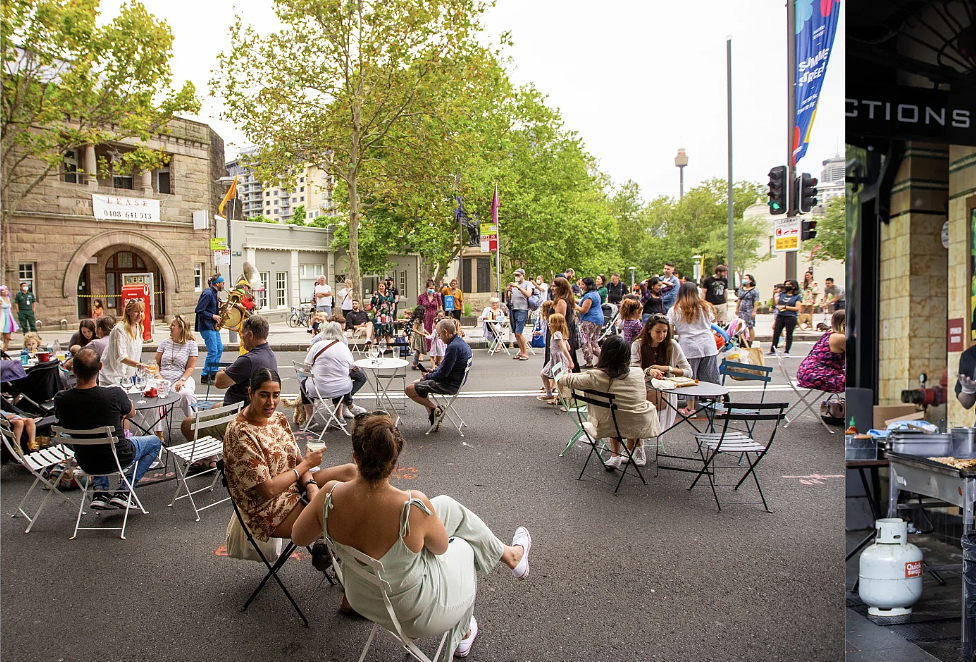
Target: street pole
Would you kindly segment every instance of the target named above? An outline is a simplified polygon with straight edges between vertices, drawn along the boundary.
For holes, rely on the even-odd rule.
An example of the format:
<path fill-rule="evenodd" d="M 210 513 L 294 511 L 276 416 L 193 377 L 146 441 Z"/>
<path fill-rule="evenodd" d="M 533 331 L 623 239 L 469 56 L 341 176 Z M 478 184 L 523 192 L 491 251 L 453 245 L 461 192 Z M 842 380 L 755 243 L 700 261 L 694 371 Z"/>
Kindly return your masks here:
<path fill-rule="evenodd" d="M 787 0 L 788 76 L 788 101 L 787 178 L 786 186 L 787 190 L 787 218 L 797 217 L 798 202 L 793 194 L 793 185 L 796 175 L 796 169 L 793 152 L 794 138 L 794 130 L 796 123 L 795 98 L 796 92 L 796 79 L 795 0 Z M 785 266 L 785 279 L 795 279 L 797 267 L 797 251 L 790 251 L 786 253 Z"/>
<path fill-rule="evenodd" d="M 733 155 L 732 114 L 732 38 L 728 35 L 727 40 L 727 120 L 728 126 L 727 130 L 728 136 L 728 216 L 728 251 L 727 262 L 729 283 L 734 291 L 735 285 L 733 255 L 734 240 L 733 235 L 733 219 L 734 215 L 733 196 Z"/>

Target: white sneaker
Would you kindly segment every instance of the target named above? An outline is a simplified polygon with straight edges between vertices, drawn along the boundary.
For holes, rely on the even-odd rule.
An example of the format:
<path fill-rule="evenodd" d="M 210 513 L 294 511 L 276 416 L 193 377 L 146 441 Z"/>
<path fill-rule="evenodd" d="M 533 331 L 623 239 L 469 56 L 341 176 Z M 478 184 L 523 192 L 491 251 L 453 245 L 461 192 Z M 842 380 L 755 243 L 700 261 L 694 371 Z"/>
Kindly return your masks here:
<path fill-rule="evenodd" d="M 523 555 L 516 567 L 512 569 L 512 573 L 517 579 L 524 580 L 529 574 L 529 564 L 528 557 L 531 547 L 531 537 L 527 529 L 521 526 L 517 528 L 513 537 L 512 546 L 521 546 L 524 551 Z"/>
<path fill-rule="evenodd" d="M 782 356 L 785 358 L 790 358 L 791 356 L 792 355 L 788 352 L 784 352 Z"/>
<path fill-rule="evenodd" d="M 634 461 L 635 465 L 640 466 L 645 466 L 647 462 L 645 449 L 643 440 L 639 445 L 635 448 L 633 453 Z"/>
<path fill-rule="evenodd" d="M 467 657 L 469 654 L 474 641 L 478 633 L 478 627 L 475 617 L 472 615 L 469 628 L 470 632 L 467 637 L 466 637 L 460 641 L 454 653 L 454 657 L 461 658 Z"/>
<path fill-rule="evenodd" d="M 342 417 L 346 419 L 352 419 L 355 417 L 355 413 L 352 411 L 352 407 L 348 406 L 343 407 Z"/>
<path fill-rule="evenodd" d="M 605 461 L 605 465 L 608 470 L 612 470 L 620 468 L 622 461 L 621 455 L 616 457 L 612 457 Z"/>
<path fill-rule="evenodd" d="M 367 413 L 366 409 L 360 406 L 354 404 L 346 407 L 346 411 L 351 411 L 352 415 L 348 418 L 352 418 L 356 415 Z"/>

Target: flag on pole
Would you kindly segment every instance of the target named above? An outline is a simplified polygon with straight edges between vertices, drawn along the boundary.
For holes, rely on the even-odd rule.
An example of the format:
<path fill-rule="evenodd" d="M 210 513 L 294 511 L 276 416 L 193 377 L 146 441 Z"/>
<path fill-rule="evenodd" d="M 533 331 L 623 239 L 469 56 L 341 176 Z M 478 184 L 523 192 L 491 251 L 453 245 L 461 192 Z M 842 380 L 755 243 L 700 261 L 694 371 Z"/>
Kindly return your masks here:
<path fill-rule="evenodd" d="M 499 200 L 497 188 L 497 184 L 496 183 L 494 190 L 491 206 L 492 221 L 497 229 L 498 223 L 498 218 Z"/>
<path fill-rule="evenodd" d="M 841 11 L 840 2 L 825 0 L 815 3 L 811 0 L 790 0 L 795 2 L 795 50 L 796 54 L 795 123 L 793 130 L 793 165 L 797 163 L 806 153 L 819 101 L 820 93 L 833 44 Z"/>
<path fill-rule="evenodd" d="M 222 200 L 218 208 L 218 214 L 223 215 L 224 209 L 228 201 L 236 197 L 236 193 L 237 175 L 235 176 L 228 191 Z"/>

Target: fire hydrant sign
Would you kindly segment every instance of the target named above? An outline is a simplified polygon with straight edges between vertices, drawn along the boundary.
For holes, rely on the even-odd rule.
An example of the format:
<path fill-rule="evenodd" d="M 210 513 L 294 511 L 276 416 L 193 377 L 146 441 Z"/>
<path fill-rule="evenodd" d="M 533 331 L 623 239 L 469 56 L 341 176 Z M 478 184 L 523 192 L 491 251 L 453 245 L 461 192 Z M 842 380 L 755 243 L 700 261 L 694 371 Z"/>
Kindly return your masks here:
<path fill-rule="evenodd" d="M 780 252 L 799 251 L 801 219 L 797 217 L 788 218 L 777 218 L 774 222 L 774 250 Z"/>
<path fill-rule="evenodd" d="M 93 211 L 95 219 L 110 220 L 122 220 L 160 222 L 160 204 L 158 200 L 92 194 Z"/>

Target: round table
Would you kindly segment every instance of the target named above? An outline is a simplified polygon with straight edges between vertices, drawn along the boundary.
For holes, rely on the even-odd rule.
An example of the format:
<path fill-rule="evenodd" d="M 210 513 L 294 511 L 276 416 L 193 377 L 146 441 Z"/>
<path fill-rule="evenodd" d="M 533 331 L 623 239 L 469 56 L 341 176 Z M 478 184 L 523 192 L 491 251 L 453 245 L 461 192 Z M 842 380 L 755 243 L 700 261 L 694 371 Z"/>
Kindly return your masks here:
<path fill-rule="evenodd" d="M 163 397 L 144 397 L 141 391 L 127 391 L 127 395 L 132 402 L 136 411 L 147 410 L 155 408 L 160 408 L 163 412 L 147 429 L 134 420 L 130 421 L 146 435 L 156 434 L 153 430 L 155 425 L 170 415 L 176 403 L 179 402 L 182 396 L 179 392 L 173 391 Z M 169 430 L 167 425 L 167 437 L 170 436 Z"/>
<path fill-rule="evenodd" d="M 709 405 L 697 406 L 694 413 L 688 416 L 683 415 L 667 398 L 663 398 L 664 403 L 676 413 L 675 421 L 667 430 L 663 430 L 659 436 L 657 450 L 655 455 L 657 471 L 661 469 L 697 473 L 698 469 L 666 465 L 661 464 L 661 458 L 696 461 L 700 462 L 702 458 L 694 456 L 682 456 L 663 452 L 661 446 L 661 439 L 666 433 L 675 428 L 682 422 L 686 422 L 698 433 L 702 432 L 691 420 L 697 413 L 704 410 L 708 418 L 708 425 L 710 429 L 714 410 Z M 726 386 L 705 382 L 700 382 L 696 385 L 670 389 L 654 389 L 661 393 L 668 394 L 675 394 L 700 401 L 704 399 L 713 400 L 720 398 L 728 394 L 729 390 Z"/>
<path fill-rule="evenodd" d="M 375 395 L 376 393 L 375 406 L 379 409 L 384 398 L 389 408 L 389 413 L 396 414 L 395 425 L 399 425 L 400 419 L 399 412 L 390 399 L 388 393 L 389 386 L 400 369 L 405 369 L 410 363 L 405 359 L 384 357 L 374 359 L 368 358 L 355 361 L 357 367 L 366 371 L 367 376 L 372 375 Z M 387 374 L 381 374 L 381 371 L 391 371 Z"/>
<path fill-rule="evenodd" d="M 700 382 L 696 385 L 670 389 L 656 389 L 663 393 L 683 395 L 697 399 L 712 399 L 724 396 L 729 393 L 729 389 L 723 385 L 706 382 Z"/>

